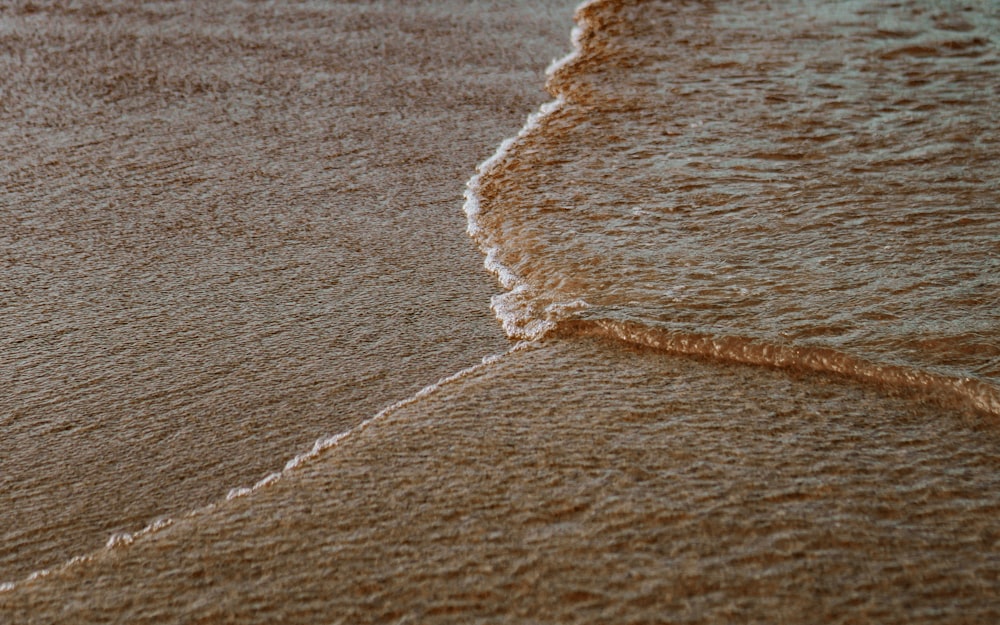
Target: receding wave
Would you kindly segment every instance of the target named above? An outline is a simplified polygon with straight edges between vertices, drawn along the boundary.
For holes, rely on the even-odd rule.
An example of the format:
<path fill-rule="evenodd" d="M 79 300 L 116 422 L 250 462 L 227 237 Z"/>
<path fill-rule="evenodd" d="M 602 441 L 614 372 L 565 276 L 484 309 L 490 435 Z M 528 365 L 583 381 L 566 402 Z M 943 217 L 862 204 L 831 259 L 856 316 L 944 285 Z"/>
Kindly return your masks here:
<path fill-rule="evenodd" d="M 389 405 L 350 430 L 316 440 L 310 449 L 288 460 L 281 471 L 272 472 L 250 486 L 230 488 L 225 501 L 250 495 L 257 491 L 273 485 L 304 464 L 311 462 L 339 445 L 343 440 L 359 434 L 376 422 L 436 392 L 443 387 L 459 381 L 491 366 L 510 354 L 532 348 L 530 343 L 518 342 L 505 353 L 483 357 L 480 363 L 460 370 L 425 387 L 413 395 Z M 116 532 L 110 535 L 105 544 L 105 550 L 113 550 L 128 547 L 140 539 L 174 526 L 176 520 L 168 517 L 160 517 L 152 521 L 140 530 L 133 532 Z M 75 555 L 57 566 L 35 570 L 21 580 L 0 581 L 0 593 L 11 591 L 23 584 L 32 582 L 92 560 L 98 552 Z M 215 508 L 217 504 L 212 502 L 206 506 L 187 511 L 179 518 L 186 519 L 199 516 Z"/>

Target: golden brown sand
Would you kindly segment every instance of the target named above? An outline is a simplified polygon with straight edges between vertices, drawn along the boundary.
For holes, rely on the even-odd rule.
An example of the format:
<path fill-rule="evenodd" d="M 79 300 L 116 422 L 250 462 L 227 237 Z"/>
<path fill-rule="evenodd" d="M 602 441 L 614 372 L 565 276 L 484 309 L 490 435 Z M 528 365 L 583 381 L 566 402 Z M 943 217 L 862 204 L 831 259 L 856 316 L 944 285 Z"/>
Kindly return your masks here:
<path fill-rule="evenodd" d="M 467 236 L 460 194 L 465 179 L 544 99 L 541 70 L 568 49 L 569 2 L 181 3 L 21 3 L 2 7 L 2 141 L 4 282 L 0 459 L 0 581 L 0 623 L 304 623 L 549 622 L 636 623 L 997 622 L 1000 618 L 1000 435 L 994 426 L 971 428 L 960 414 L 856 382 L 664 354 L 571 333 L 512 350 L 487 309 L 494 286 Z M 320 451 L 262 482 L 317 439 L 339 434 Z"/>
<path fill-rule="evenodd" d="M 568 49 L 572 3 L 258 3 L 15 2 L 0 6 L 0 277 L 2 289 L 0 367 L 0 511 L 0 581 L 13 580 L 103 546 L 113 532 L 138 530 L 159 516 L 171 517 L 225 497 L 230 488 L 252 484 L 321 437 L 337 433 L 427 385 L 507 346 L 486 305 L 494 286 L 465 230 L 461 191 L 472 170 L 547 97 L 542 88 L 544 66 Z"/>

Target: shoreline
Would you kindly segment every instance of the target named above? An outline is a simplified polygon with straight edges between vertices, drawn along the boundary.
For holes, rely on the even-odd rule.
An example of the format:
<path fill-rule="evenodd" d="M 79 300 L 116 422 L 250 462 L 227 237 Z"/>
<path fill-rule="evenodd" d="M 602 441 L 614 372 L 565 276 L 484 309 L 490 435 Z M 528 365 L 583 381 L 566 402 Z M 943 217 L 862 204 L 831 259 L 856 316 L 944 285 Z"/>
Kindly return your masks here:
<path fill-rule="evenodd" d="M 487 309 L 494 287 L 462 225 L 461 192 L 469 170 L 547 96 L 541 87 L 543 66 L 566 49 L 572 6 L 569 2 L 480 7 L 456 3 L 331 6 L 287 5 L 272 11 L 250 5 L 107 6 L 94 2 L 69 10 L 58 5 L 7 9 L 8 41 L 25 52 L 5 78 L 10 96 L 2 103 L 8 210 L 0 219 L 0 233 L 6 238 L 6 290 L 13 294 L 2 313 L 7 332 L 0 378 L 6 389 L 0 408 L 10 418 L 0 452 L 9 486 L 0 496 L 9 520 L 0 580 L 16 579 L 141 531 L 147 525 L 223 499 L 234 485 L 255 483 L 323 438 L 346 432 L 385 407 L 509 345 Z"/>

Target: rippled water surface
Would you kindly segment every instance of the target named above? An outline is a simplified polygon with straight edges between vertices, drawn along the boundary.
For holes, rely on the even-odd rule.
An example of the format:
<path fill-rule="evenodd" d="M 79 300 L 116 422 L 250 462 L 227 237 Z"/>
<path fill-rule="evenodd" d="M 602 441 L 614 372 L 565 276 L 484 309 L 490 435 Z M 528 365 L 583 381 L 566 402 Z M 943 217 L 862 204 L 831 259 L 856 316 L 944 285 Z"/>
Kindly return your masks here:
<path fill-rule="evenodd" d="M 497 303 L 514 334 L 529 334 L 548 306 L 581 301 L 591 306 L 584 318 L 632 322 L 652 333 L 753 339 L 770 348 L 831 348 L 814 358 L 833 360 L 826 368 L 859 370 L 875 362 L 972 382 L 973 402 L 988 411 L 999 412 L 1000 348 L 1000 109 L 996 104 L 1000 86 L 1000 16 L 993 3 L 718 3 L 638 2 L 593 4 L 586 13 L 581 55 L 557 69 L 549 84 L 561 100 L 481 182 L 482 205 L 473 222 L 482 241 L 519 289 Z"/>
<path fill-rule="evenodd" d="M 0 225 L 6 248 L 0 459 L 0 622 L 430 622 L 939 623 L 1000 622 L 1000 15 L 996 2 L 715 2 L 592 0 L 577 10 L 572 53 L 548 68 L 549 103 L 515 130 L 538 101 L 544 61 L 569 49 L 569 5 L 560 2 L 442 3 L 234 5 L 18 5 L 0 12 L 8 68 L 4 170 L 10 181 Z"/>

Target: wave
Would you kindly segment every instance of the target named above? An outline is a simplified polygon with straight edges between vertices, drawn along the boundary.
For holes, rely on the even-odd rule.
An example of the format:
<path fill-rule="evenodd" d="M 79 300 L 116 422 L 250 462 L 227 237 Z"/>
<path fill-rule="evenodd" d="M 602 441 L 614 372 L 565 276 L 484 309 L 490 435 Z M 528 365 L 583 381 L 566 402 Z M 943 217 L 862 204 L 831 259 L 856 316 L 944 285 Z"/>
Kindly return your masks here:
<path fill-rule="evenodd" d="M 892 391 L 910 392 L 944 407 L 990 417 L 994 423 L 1000 415 L 1000 389 L 983 381 L 968 377 L 958 378 L 906 366 L 873 362 L 828 347 L 805 345 L 787 345 L 739 336 L 711 335 L 670 330 L 631 320 L 591 319 L 571 319 L 554 323 L 550 336 L 563 338 L 585 336 L 596 336 L 674 354 L 698 357 L 719 361 L 835 375 L 867 383 Z"/>
<path fill-rule="evenodd" d="M 589 295 L 560 294 L 541 288 L 502 260 L 512 252 L 505 248 L 505 238 L 518 235 L 491 223 L 490 210 L 502 210 L 502 203 L 491 201 L 511 171 L 518 172 L 517 153 L 521 148 L 532 150 L 531 141 L 536 135 L 548 132 L 547 123 L 570 105 L 588 105 L 590 99 L 572 77 L 590 70 L 602 44 L 598 31 L 606 27 L 605 8 L 613 11 L 621 4 L 615 0 L 589 0 L 576 8 L 572 52 L 548 66 L 546 87 L 555 98 L 529 117 L 517 136 L 505 140 L 491 157 L 482 163 L 467 184 L 464 207 L 468 222 L 467 232 L 485 254 L 484 264 L 506 291 L 492 298 L 492 309 L 507 334 L 514 339 L 537 341 L 550 337 L 597 336 L 673 353 L 721 361 L 834 375 L 893 390 L 916 394 L 948 408 L 1000 418 L 1000 388 L 977 377 L 939 373 L 913 365 L 879 362 L 827 346 L 790 344 L 739 335 L 739 328 L 731 335 L 678 331 L 641 320 L 602 317 L 601 307 L 593 307 L 585 300 Z"/>
<path fill-rule="evenodd" d="M 572 52 L 552 62 L 546 70 L 547 88 L 556 95 L 556 99 L 542 105 L 537 112 L 529 116 L 525 124 L 516 136 L 503 141 L 492 156 L 479 165 L 474 176 L 467 182 L 463 209 L 467 217 L 467 231 L 485 256 L 484 265 L 508 292 L 492 297 L 491 307 L 506 333 L 512 338 L 530 341 L 538 339 L 554 329 L 556 320 L 568 310 L 575 310 L 587 307 L 587 303 L 580 299 L 565 303 L 549 303 L 538 310 L 540 298 L 531 285 L 513 270 L 499 261 L 503 243 L 481 224 L 484 182 L 506 162 L 515 146 L 541 128 L 544 121 L 564 107 L 567 101 L 564 95 L 557 91 L 554 79 L 559 72 L 572 65 L 583 56 L 585 38 L 599 26 L 592 9 L 610 0 L 586 0 L 575 9 L 574 18 L 576 25 L 571 32 Z"/>

